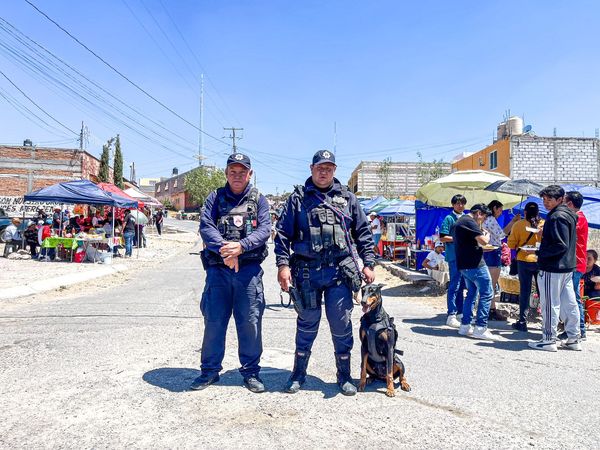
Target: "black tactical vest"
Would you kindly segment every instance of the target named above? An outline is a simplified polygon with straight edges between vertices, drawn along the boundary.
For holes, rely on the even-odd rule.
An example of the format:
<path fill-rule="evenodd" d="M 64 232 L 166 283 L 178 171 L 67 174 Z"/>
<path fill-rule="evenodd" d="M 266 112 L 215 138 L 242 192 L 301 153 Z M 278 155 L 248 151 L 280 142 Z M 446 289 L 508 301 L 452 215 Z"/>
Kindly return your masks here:
<path fill-rule="evenodd" d="M 225 198 L 225 188 L 219 188 L 217 191 L 217 205 L 218 209 L 217 216 L 217 226 L 219 233 L 223 236 L 224 240 L 232 242 L 238 242 L 248 236 L 257 229 L 258 213 L 258 199 L 260 194 L 256 188 L 251 189 L 245 198 L 244 202 L 232 208 Z M 239 262 L 250 261 L 257 261 L 261 262 L 267 257 L 267 249 L 265 244 L 256 249 L 242 253 L 238 258 Z M 222 260 L 219 255 L 210 253 L 210 264 L 216 263 L 223 264 Z"/>
<path fill-rule="evenodd" d="M 304 206 L 304 211 L 297 211 L 301 214 L 306 214 L 309 232 L 308 236 L 301 232 L 297 238 L 298 242 L 294 245 L 294 252 L 301 256 L 333 262 L 352 254 L 348 242 L 350 238 L 349 231 L 344 229 L 343 219 L 332 210 L 331 206 L 348 215 L 348 191 L 343 187 L 341 193 L 333 197 L 330 201 L 330 206 L 325 205 L 314 195 L 305 195 L 304 187 L 298 185 L 294 193 L 300 197 L 300 204 Z"/>

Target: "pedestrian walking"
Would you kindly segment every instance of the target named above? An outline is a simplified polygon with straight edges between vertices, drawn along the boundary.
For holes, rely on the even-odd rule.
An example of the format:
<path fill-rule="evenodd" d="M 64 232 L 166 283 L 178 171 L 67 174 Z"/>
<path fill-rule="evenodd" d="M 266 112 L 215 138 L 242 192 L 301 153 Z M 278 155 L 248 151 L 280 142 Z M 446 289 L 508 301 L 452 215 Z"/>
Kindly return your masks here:
<path fill-rule="evenodd" d="M 378 217 L 376 212 L 371 212 L 369 216 L 371 220 L 370 226 L 373 238 L 374 244 L 374 250 L 376 257 L 380 257 L 379 247 L 379 243 L 381 238 L 382 232 L 382 227 L 380 219 Z"/>
<path fill-rule="evenodd" d="M 294 369 L 284 389 L 288 394 L 297 392 L 305 380 L 312 346 L 317 335 L 323 303 L 331 332 L 337 369 L 337 383 L 343 395 L 355 395 L 357 390 L 352 381 L 350 355 L 353 345 L 351 315 L 353 307 L 352 292 L 361 289 L 361 273 L 367 283 L 374 282 L 374 245 L 369 223 L 355 196 L 334 177 L 336 168 L 334 153 L 321 149 L 312 157 L 311 174 L 303 186 L 297 186 L 287 201 L 277 224 L 277 234 L 275 238 L 275 250 L 279 284 L 283 291 L 289 291 L 292 286 L 298 292 L 302 310 L 297 316 Z M 353 245 L 365 266 L 360 270 L 358 258 L 353 256 Z"/>
<path fill-rule="evenodd" d="M 445 243 L 445 258 L 448 264 L 450 281 L 449 279 L 447 294 L 447 318 L 446 325 L 455 328 L 460 328 L 460 322 L 457 318 L 457 314 L 462 312 L 463 307 L 465 282 L 456 264 L 456 257 L 455 244 L 453 240 L 453 230 L 458 219 L 463 216 L 464 211 L 467 200 L 462 194 L 452 196 L 451 203 L 453 210 L 442 222 L 440 229 L 440 242 Z"/>
<path fill-rule="evenodd" d="M 576 269 L 576 261 L 577 215 L 564 204 L 564 189 L 557 185 L 550 185 L 540 192 L 545 208 L 549 211 L 543 228 L 542 239 L 539 248 L 536 252 L 538 256 L 538 285 L 540 289 L 540 301 L 542 320 L 542 340 L 528 343 L 531 348 L 548 351 L 557 351 L 557 326 L 560 317 L 564 322 L 568 339 L 562 343 L 565 348 L 575 350 L 581 350 L 580 337 L 580 316 L 573 286 L 573 273 Z"/>
<path fill-rule="evenodd" d="M 582 194 L 576 191 L 570 191 L 565 194 L 565 203 L 568 208 L 575 212 L 578 218 L 576 228 L 576 268 L 573 274 L 573 286 L 580 314 L 580 340 L 586 340 L 586 334 L 584 308 L 581 296 L 581 292 L 580 283 L 587 268 L 587 253 L 588 235 L 589 227 L 587 219 L 581 208 L 584 200 Z M 564 331 L 559 337 L 562 340 L 569 338 Z"/>
<path fill-rule="evenodd" d="M 162 235 L 162 231 L 163 221 L 164 220 L 163 215 L 163 211 L 160 209 L 156 212 L 155 217 L 155 224 L 157 231 L 158 235 L 160 236 Z"/>
<path fill-rule="evenodd" d="M 204 331 L 201 355 L 201 375 L 191 384 L 191 389 L 201 390 L 218 381 L 224 355 L 227 326 L 232 313 L 235 320 L 239 346 L 240 373 L 244 379 L 244 384 L 252 393 L 264 392 L 265 388 L 259 375 L 262 350 L 262 318 L 265 305 L 262 280 L 263 272 L 261 265 L 267 255 L 266 243 L 269 237 L 271 225 L 268 201 L 249 183 L 253 173 L 250 160 L 245 154 L 235 153 L 229 156 L 225 173 L 227 181 L 226 185 L 210 194 L 206 200 L 201 217 L 200 233 L 206 248 L 201 252 L 203 265 L 206 271 L 206 282 L 200 305 L 204 321 Z"/>
<path fill-rule="evenodd" d="M 487 205 L 480 203 L 472 206 L 468 214 L 463 215 L 456 223 L 453 235 L 456 253 L 456 264 L 465 281 L 467 288 L 467 295 L 464 302 L 461 323 L 458 333 L 464 336 L 487 340 L 495 340 L 496 338 L 487 328 L 490 306 L 493 295 L 492 279 L 488 268 L 483 259 L 483 246 L 489 244 L 490 236 L 488 231 L 482 228 L 483 221 L 492 214 Z M 473 310 L 477 296 L 479 297 L 475 322 L 475 327 L 471 325 Z"/>

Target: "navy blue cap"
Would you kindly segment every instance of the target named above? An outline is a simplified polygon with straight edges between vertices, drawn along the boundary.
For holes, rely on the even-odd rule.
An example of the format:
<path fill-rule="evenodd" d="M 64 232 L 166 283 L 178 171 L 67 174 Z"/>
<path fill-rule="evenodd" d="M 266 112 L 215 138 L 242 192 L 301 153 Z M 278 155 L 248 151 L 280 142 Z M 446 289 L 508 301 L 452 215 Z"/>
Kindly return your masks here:
<path fill-rule="evenodd" d="M 335 165 L 335 155 L 331 152 L 327 150 L 318 150 L 314 155 L 312 161 L 312 165 L 316 165 L 324 163 L 331 163 Z"/>
<path fill-rule="evenodd" d="M 231 165 L 232 164 L 240 164 L 249 169 L 251 169 L 251 162 L 249 158 L 249 157 L 241 153 L 232 153 L 228 158 L 227 162 L 227 166 Z"/>

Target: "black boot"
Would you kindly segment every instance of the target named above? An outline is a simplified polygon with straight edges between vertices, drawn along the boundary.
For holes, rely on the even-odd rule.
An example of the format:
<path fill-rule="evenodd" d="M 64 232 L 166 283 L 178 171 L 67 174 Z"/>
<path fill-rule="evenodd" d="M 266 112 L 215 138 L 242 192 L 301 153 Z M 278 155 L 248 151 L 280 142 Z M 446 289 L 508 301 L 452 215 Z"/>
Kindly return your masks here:
<path fill-rule="evenodd" d="M 297 393 L 300 389 L 303 383 L 305 382 L 307 366 L 311 353 L 310 351 L 296 351 L 295 355 L 294 366 L 293 370 L 287 383 L 284 389 L 284 392 L 289 393 Z"/>
<path fill-rule="evenodd" d="M 350 353 L 346 354 L 336 354 L 337 378 L 338 385 L 343 395 L 352 396 L 356 394 L 357 390 L 356 386 L 352 383 L 352 379 L 350 374 L 350 370 L 351 364 Z"/>

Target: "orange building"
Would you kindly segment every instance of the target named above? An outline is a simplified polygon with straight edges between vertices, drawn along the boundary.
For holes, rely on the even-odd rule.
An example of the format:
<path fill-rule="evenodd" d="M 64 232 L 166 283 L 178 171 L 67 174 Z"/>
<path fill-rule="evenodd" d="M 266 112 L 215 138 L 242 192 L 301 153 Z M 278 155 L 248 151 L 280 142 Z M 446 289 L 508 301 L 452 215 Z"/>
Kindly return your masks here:
<path fill-rule="evenodd" d="M 511 146 L 510 139 L 502 139 L 483 149 L 475 153 L 457 161 L 452 162 L 452 171 L 473 170 L 482 170 L 496 172 L 503 174 L 510 177 L 511 176 L 510 153 Z"/>

